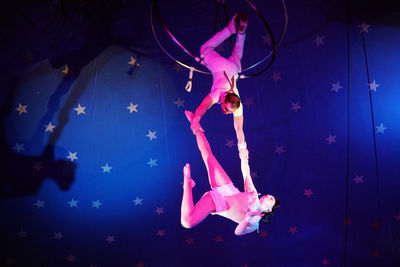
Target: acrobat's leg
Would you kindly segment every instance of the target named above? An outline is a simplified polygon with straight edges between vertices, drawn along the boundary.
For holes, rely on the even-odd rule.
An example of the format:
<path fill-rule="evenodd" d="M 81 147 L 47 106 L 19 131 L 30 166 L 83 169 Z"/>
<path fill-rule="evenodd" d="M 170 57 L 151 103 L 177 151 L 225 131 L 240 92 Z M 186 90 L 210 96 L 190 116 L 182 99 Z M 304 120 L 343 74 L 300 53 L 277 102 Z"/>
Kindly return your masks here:
<path fill-rule="evenodd" d="M 239 30 L 237 35 L 236 42 L 230 58 L 229 56 L 229 60 L 235 63 L 241 71 L 241 61 L 243 54 L 244 45 L 245 39 L 246 37 L 245 32 L 247 25 L 247 17 L 245 13 L 241 13 L 240 15 L 239 13 L 240 23 Z"/>
<path fill-rule="evenodd" d="M 182 199 L 181 210 L 181 223 L 185 228 L 189 228 L 193 227 L 205 219 L 211 212 L 215 211 L 215 206 L 209 193 L 204 194 L 202 198 L 194 206 L 193 202 L 193 198 L 192 191 L 193 186 L 191 183 L 190 166 L 187 162 L 183 170 L 184 176 L 184 183 L 183 188 L 184 190 Z"/>
<path fill-rule="evenodd" d="M 231 181 L 229 177 L 223 169 L 222 167 L 216 159 L 212 152 L 208 141 L 205 136 L 205 135 L 202 131 L 198 131 L 194 134 L 196 135 L 197 144 L 202 156 L 203 160 L 208 172 L 209 180 L 210 185 L 212 188 L 222 186 L 231 183 Z M 193 113 L 189 111 L 185 111 L 185 114 L 190 123 L 193 118 Z"/>
<path fill-rule="evenodd" d="M 222 43 L 233 34 L 237 33 L 236 32 L 235 19 L 237 15 L 235 15 L 232 19 L 228 26 L 218 32 L 206 42 L 201 46 L 200 50 L 201 58 L 203 61 L 202 63 L 212 72 L 222 71 L 221 66 L 224 66 L 223 61 L 229 63 L 227 59 L 223 57 L 216 52 L 214 49 Z"/>

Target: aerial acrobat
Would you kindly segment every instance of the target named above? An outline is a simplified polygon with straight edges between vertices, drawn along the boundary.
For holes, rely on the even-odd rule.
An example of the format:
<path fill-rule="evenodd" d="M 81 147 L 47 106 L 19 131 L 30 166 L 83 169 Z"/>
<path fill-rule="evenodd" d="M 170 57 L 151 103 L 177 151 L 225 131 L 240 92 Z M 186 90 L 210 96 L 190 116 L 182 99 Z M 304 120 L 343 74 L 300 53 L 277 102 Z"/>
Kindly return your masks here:
<path fill-rule="evenodd" d="M 205 193 L 198 202 L 194 205 L 193 201 L 192 190 L 195 184 L 191 177 L 190 166 L 188 162 L 183 169 L 184 178 L 183 189 L 184 189 L 181 206 L 181 224 L 186 228 L 194 227 L 201 222 L 210 214 L 217 214 L 238 223 L 235 231 L 235 235 L 242 235 L 258 230 L 259 220 L 269 224 L 273 213 L 279 205 L 279 200 L 271 195 L 265 195 L 260 198 L 251 178 L 248 160 L 248 152 L 243 129 L 243 109 L 236 84 L 236 79 L 245 77 L 241 73 L 242 69 L 241 60 L 243 53 L 246 29 L 248 21 L 246 14 L 242 13 L 234 15 L 227 27 L 218 32 L 200 47 L 200 58 L 196 57 L 181 45 L 173 36 L 163 22 L 157 10 L 156 14 L 167 32 L 171 37 L 183 50 L 209 69 L 213 77 L 213 84 L 210 92 L 203 100 L 194 114 L 189 111 L 184 112 L 190 123 L 190 127 L 197 140 L 197 144 L 207 169 L 211 190 Z M 244 181 L 244 192 L 240 192 L 233 184 L 231 180 L 214 156 L 200 124 L 200 120 L 207 110 L 217 103 L 221 105 L 222 114 L 234 114 L 234 126 L 238 142 L 239 155 L 241 162 L 241 169 Z M 265 20 L 251 2 L 247 0 L 263 21 L 269 31 L 273 45 L 270 53 L 247 69 L 251 68 L 259 64 L 272 55 L 272 60 L 267 68 L 254 76 L 261 74 L 267 70 L 275 59 L 276 49 L 281 41 L 286 30 L 287 19 L 286 8 L 283 0 L 282 1 L 285 11 L 286 21 L 284 30 L 279 41 L 275 42 L 270 29 Z M 227 58 L 222 57 L 214 49 L 233 34 L 237 34 L 236 41 L 231 56 Z M 174 60 L 181 65 L 191 69 L 189 81 L 191 82 L 193 67 L 189 67 L 175 59 L 165 50 L 156 37 L 153 25 L 152 24 L 153 33 L 157 42 L 163 51 Z M 190 92 L 191 85 L 185 89 Z M 199 72 L 205 72 L 194 69 Z"/>

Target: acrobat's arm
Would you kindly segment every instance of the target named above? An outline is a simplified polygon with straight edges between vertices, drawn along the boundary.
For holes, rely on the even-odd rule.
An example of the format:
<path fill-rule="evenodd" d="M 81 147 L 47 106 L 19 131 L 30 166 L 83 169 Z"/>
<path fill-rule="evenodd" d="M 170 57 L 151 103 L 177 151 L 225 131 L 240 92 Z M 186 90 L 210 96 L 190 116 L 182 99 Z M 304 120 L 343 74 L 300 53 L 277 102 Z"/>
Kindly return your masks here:
<path fill-rule="evenodd" d="M 202 117 L 206 112 L 215 102 L 211 96 L 209 95 L 207 95 L 203 100 L 195 112 L 194 117 L 191 123 L 191 129 L 193 133 L 194 135 L 198 129 L 204 132 L 199 123 Z"/>
<path fill-rule="evenodd" d="M 235 229 L 235 235 L 239 235 L 238 236 L 253 232 L 254 231 L 258 229 L 259 219 L 260 221 L 261 217 L 258 212 L 248 212 L 245 217 L 238 225 Z"/>

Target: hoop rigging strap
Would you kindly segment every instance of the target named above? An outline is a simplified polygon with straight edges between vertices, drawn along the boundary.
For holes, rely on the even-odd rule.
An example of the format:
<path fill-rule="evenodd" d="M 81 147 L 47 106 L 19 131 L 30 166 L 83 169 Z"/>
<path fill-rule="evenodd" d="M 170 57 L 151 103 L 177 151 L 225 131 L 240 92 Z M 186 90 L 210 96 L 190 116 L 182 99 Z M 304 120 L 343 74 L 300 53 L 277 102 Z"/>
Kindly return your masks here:
<path fill-rule="evenodd" d="M 286 32 L 288 20 L 287 12 L 286 7 L 285 0 L 282 0 L 282 4 L 284 9 L 285 17 L 285 23 L 280 37 L 278 42 L 276 42 L 271 29 L 269 25 L 261 13 L 250 0 L 245 1 L 250 5 L 260 18 L 265 26 L 268 32 L 271 39 L 272 45 L 271 51 L 266 55 L 262 58 L 250 66 L 243 69 L 239 76 L 241 78 L 249 78 L 257 76 L 267 71 L 272 65 L 275 59 L 276 55 L 276 51 L 282 40 Z M 155 31 L 153 21 L 152 13 L 153 8 L 160 23 L 163 27 L 172 40 L 174 42 L 187 54 L 193 58 L 198 62 L 201 62 L 201 58 L 197 57 L 182 45 L 174 36 L 167 27 L 162 19 L 157 7 L 157 1 L 153 0 L 151 4 L 150 11 L 150 22 L 153 34 L 157 43 L 166 55 L 170 57 L 174 61 L 184 67 L 205 74 L 211 74 L 210 72 L 204 71 L 187 65 L 173 57 L 162 45 L 158 39 Z M 270 62 L 267 67 L 263 70 L 255 74 L 243 75 L 242 73 L 251 69 L 259 65 L 270 57 L 272 57 Z"/>

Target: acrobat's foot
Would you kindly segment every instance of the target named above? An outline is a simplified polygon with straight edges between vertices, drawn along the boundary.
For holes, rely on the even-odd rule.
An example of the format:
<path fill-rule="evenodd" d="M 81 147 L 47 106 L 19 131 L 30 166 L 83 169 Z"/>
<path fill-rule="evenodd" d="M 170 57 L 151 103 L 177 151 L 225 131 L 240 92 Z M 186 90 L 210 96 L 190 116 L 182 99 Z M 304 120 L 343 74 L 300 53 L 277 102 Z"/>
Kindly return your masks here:
<path fill-rule="evenodd" d="M 230 33 L 233 34 L 237 33 L 237 30 L 239 26 L 239 20 L 240 22 L 238 14 L 235 14 L 232 18 L 230 22 L 227 27 Z"/>
<path fill-rule="evenodd" d="M 194 181 L 191 177 L 191 175 L 190 164 L 188 163 L 186 164 L 185 165 L 183 170 L 184 176 L 184 184 L 185 184 L 189 183 L 190 180 L 190 183 L 191 188 L 195 187 L 196 183 Z"/>
<path fill-rule="evenodd" d="M 186 117 L 190 123 L 192 122 L 194 115 L 193 113 L 187 110 L 185 110 L 185 113 L 184 111 Z"/>
<path fill-rule="evenodd" d="M 247 15 L 244 13 L 239 13 L 235 19 L 235 21 L 239 21 L 235 24 L 238 25 L 237 32 L 240 34 L 245 34 L 245 31 L 247 27 L 248 21 Z"/>

